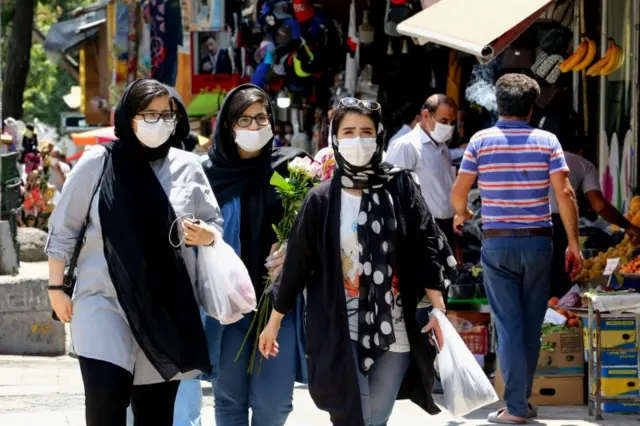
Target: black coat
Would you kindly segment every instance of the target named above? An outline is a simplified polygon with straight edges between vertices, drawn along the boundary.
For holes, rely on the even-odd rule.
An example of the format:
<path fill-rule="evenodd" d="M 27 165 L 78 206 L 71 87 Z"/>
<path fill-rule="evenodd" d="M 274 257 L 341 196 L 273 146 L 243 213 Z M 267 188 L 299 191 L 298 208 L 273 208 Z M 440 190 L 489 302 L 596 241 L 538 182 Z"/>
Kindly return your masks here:
<path fill-rule="evenodd" d="M 336 180 L 330 180 L 312 189 L 304 201 L 289 238 L 286 258 L 281 277 L 269 288 L 275 311 L 287 314 L 295 305 L 296 297 L 307 287 L 306 354 L 309 372 L 309 389 L 316 406 L 329 413 L 334 426 L 363 426 L 360 394 L 348 325 L 340 249 L 340 188 Z M 432 399 L 432 391 L 435 374 L 434 368 L 435 350 L 423 337 L 420 326 L 415 319 L 418 302 L 424 297 L 426 288 L 443 290 L 444 286 L 438 255 L 438 229 L 416 184 L 407 171 L 387 184 L 387 189 L 391 195 L 398 224 L 398 237 L 396 250 L 397 272 L 411 354 L 411 362 L 397 399 L 410 399 L 432 415 L 441 412 Z"/>

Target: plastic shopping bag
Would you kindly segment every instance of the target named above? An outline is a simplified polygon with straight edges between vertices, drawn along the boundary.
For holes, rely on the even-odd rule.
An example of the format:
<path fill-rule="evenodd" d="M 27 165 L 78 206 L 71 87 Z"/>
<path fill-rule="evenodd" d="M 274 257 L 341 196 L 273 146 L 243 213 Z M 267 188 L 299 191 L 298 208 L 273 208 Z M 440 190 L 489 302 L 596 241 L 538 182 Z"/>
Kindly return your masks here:
<path fill-rule="evenodd" d="M 437 361 L 444 397 L 446 409 L 457 418 L 461 417 L 484 406 L 498 401 L 497 395 L 492 385 L 473 355 L 446 316 L 438 309 L 434 309 L 433 314 L 438 320 L 444 339 L 444 346 L 437 357 Z"/>
<path fill-rule="evenodd" d="M 232 248 L 221 239 L 217 240 L 213 247 L 205 246 L 198 248 L 197 271 L 198 275 L 196 296 L 200 305 L 207 314 L 219 320 L 221 324 L 231 324 L 241 319 L 243 315 L 255 310 L 257 304 L 255 291 L 249 274 L 244 264 Z"/>

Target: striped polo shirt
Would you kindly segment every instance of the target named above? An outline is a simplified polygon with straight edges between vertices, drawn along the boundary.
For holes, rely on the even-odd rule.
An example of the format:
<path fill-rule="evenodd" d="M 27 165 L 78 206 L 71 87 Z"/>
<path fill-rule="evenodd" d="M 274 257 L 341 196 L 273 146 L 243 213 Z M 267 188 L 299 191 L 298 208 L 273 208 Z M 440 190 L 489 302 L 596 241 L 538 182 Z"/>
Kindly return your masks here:
<path fill-rule="evenodd" d="M 558 139 L 551 133 L 533 128 L 524 122 L 514 121 L 500 121 L 493 127 L 479 132 L 473 136 L 466 150 L 459 172 L 478 176 L 478 185 L 481 190 L 483 229 L 539 228 L 552 226 L 549 196 L 550 174 L 569 171 Z"/>

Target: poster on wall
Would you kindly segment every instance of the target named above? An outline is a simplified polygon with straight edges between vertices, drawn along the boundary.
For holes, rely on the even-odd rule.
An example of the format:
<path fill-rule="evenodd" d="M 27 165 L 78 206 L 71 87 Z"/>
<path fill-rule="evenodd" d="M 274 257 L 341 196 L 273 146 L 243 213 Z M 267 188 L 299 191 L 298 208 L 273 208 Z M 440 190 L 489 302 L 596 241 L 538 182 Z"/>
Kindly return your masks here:
<path fill-rule="evenodd" d="M 230 47 L 231 41 L 231 33 L 228 31 L 207 31 L 203 32 L 191 32 L 192 85 L 192 93 L 228 91 L 240 84 L 240 77 L 236 70 L 237 68 L 234 62 L 234 55 Z"/>
<path fill-rule="evenodd" d="M 224 0 L 191 0 L 190 8 L 191 30 L 194 31 L 217 31 L 225 29 L 225 18 Z"/>

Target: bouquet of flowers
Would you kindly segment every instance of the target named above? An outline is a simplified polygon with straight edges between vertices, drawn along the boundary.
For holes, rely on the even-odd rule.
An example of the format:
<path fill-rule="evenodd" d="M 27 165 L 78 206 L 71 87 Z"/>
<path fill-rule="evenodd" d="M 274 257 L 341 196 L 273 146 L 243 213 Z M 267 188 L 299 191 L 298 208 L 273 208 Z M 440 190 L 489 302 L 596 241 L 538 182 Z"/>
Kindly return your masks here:
<path fill-rule="evenodd" d="M 284 210 L 284 215 L 278 225 L 272 225 L 277 237 L 277 245 L 278 249 L 285 246 L 298 211 L 307 193 L 319 180 L 323 168 L 321 164 L 307 157 L 303 158 L 297 157 L 288 164 L 289 177 L 285 178 L 275 171 L 269 182 L 275 189 L 281 199 Z M 238 359 L 253 329 L 257 325 L 257 331 L 247 373 L 252 374 L 257 353 L 260 332 L 264 329 L 268 321 L 271 310 L 271 304 L 265 292 L 271 283 L 271 278 L 267 276 L 264 291 L 257 305 L 257 311 L 237 355 L 236 360 Z"/>
<path fill-rule="evenodd" d="M 314 160 L 321 165 L 320 181 L 323 182 L 332 178 L 336 163 L 332 147 L 326 147 L 317 152 Z"/>

